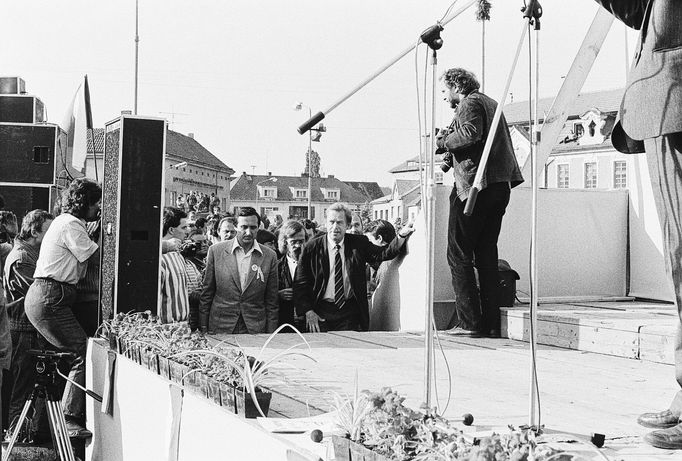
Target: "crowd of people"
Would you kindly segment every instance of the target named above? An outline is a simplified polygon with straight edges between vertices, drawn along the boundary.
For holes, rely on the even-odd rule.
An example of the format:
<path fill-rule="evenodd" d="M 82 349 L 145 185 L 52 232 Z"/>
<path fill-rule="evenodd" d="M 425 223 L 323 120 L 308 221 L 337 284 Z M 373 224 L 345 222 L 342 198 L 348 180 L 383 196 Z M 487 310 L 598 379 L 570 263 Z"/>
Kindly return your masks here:
<path fill-rule="evenodd" d="M 277 214 L 271 222 L 249 207 L 242 207 L 235 216 L 217 209 L 207 214 L 201 212 L 205 207 L 192 204 L 188 207 L 164 207 L 162 222 L 159 305 L 157 314 L 162 322 L 187 322 L 192 329 L 217 334 L 270 333 L 283 324 L 292 325 L 300 331 L 365 330 L 369 328 L 369 298 L 379 279 L 381 262 L 398 256 L 412 231 L 412 226 L 406 226 L 397 232 L 389 222 L 381 220 L 363 225 L 359 216 L 343 203 L 335 203 L 328 209 L 326 221 L 321 227 L 311 220 L 285 220 Z M 52 211 L 32 210 L 20 220 L 10 211 L 0 211 L 0 256 L 3 270 L 0 303 L 0 371 L 8 370 L 3 380 L 3 392 L 9 396 L 5 427 L 16 421 L 34 384 L 33 360 L 27 353 L 31 348 L 71 352 L 75 358 L 66 370 L 69 380 L 81 386 L 85 386 L 85 357 L 88 337 L 94 336 L 98 325 L 100 211 L 102 190 L 96 182 L 80 177 L 69 185 Z M 85 395 L 78 386 L 66 381 L 62 402 L 70 436 L 89 436 L 84 424 Z M 33 440 L 50 439 L 44 410 L 37 405 L 31 428 Z"/>
<path fill-rule="evenodd" d="M 191 192 L 181 194 L 177 197 L 175 206 L 187 212 L 193 211 L 198 212 L 203 212 L 218 213 L 220 210 L 220 198 L 216 196 L 216 193 L 207 194 L 202 192 L 194 191 L 189 191 Z"/>

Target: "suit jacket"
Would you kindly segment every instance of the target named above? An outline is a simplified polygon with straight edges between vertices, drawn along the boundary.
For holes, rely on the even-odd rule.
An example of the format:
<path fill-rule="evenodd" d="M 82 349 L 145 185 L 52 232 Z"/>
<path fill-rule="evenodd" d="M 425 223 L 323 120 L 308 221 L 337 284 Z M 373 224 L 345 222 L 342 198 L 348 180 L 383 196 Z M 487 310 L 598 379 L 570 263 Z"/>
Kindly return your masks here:
<path fill-rule="evenodd" d="M 408 238 L 396 237 L 388 246 L 380 247 L 373 244 L 363 235 L 346 234 L 344 238 L 344 254 L 350 285 L 351 295 L 355 297 L 360 308 L 360 328 L 366 331 L 369 327 L 369 313 L 367 295 L 366 264 L 378 262 L 395 258 L 400 252 Z M 330 266 L 327 234 L 323 234 L 312 239 L 304 246 L 294 281 L 294 301 L 302 313 L 311 310 L 317 311 L 319 303 L 324 300 L 324 296 L 330 276 Z"/>
<path fill-rule="evenodd" d="M 280 258 L 278 262 L 278 290 L 280 290 L 293 287 L 293 278 L 288 265 L 287 256 L 286 254 Z M 279 324 L 282 325 L 287 323 L 293 325 L 295 324 L 294 313 L 294 309 L 295 301 L 285 301 L 279 300 Z"/>
<path fill-rule="evenodd" d="M 436 142 L 439 147 L 444 147 L 453 154 L 452 163 L 452 169 L 455 180 L 454 184 L 457 195 L 462 201 L 467 199 L 475 178 L 489 131 L 497 106 L 496 101 L 484 94 L 477 91 L 473 91 L 461 100 L 455 111 L 455 116 L 446 136 L 439 137 Z M 517 162 L 508 127 L 503 114 L 499 122 L 482 182 L 484 188 L 491 184 L 501 182 L 509 182 L 513 188 L 524 181 Z"/>
<path fill-rule="evenodd" d="M 678 0 L 595 0 L 628 26 L 641 31 L 620 109 L 620 118 L 624 132 L 621 136 L 626 135 L 635 140 L 642 140 L 682 131 L 682 3 Z M 616 134 L 613 143 L 620 150 L 627 147 L 627 143 Z"/>
<path fill-rule="evenodd" d="M 278 284 L 277 261 L 275 252 L 261 244 L 262 255 L 255 250 L 252 254 L 250 265 L 259 267 L 262 272 L 262 280 L 258 271 L 249 270 L 246 288 L 242 291 L 236 257 L 232 252 L 236 238 L 228 241 L 215 244 L 209 248 L 199 308 L 200 318 L 200 326 L 216 333 L 232 333 L 241 312 L 249 333 L 273 332 L 278 327 Z"/>

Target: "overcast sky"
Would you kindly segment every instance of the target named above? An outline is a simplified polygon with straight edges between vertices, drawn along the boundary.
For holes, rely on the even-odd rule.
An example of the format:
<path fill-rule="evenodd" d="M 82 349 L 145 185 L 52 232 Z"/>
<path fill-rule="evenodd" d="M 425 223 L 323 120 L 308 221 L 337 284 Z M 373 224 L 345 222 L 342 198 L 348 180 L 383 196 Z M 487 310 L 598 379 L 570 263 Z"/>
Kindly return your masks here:
<path fill-rule="evenodd" d="M 301 101 L 316 111 L 323 110 L 415 42 L 421 31 L 442 17 L 450 1 L 382 0 L 239 0 L 219 1 L 139 0 L 140 59 L 139 82 L 139 114 L 167 118 L 175 131 L 195 134 L 196 139 L 238 173 L 242 171 L 291 175 L 303 172 L 307 138 L 296 133 L 296 127 L 307 118 L 307 112 L 294 112 L 293 103 Z M 4 3 L 0 21 L 0 76 L 23 76 L 29 93 L 37 95 L 45 102 L 50 122 L 60 123 L 83 74 L 89 75 L 95 125 L 100 127 L 126 109 L 133 109 L 135 0 L 74 0 L 55 2 L 26 0 Z M 313 148 L 322 154 L 322 171 L 345 180 L 374 180 L 387 187 L 392 182 L 387 170 L 419 152 L 414 53 L 410 54 L 330 114 L 324 122 L 329 130 Z M 541 37 L 541 96 L 555 95 L 599 6 L 591 0 L 544 0 Z M 499 100 L 520 32 L 522 0 L 492 0 L 491 22 L 487 26 L 486 93 Z M 439 55 L 439 74 L 448 67 L 462 66 L 481 74 L 481 27 L 471 8 L 447 26 L 443 34 L 445 44 Z M 625 31 L 621 23 L 615 23 L 584 91 L 620 88 L 625 82 Z M 524 49 L 511 89 L 515 102 L 528 98 L 528 60 Z M 443 102 L 438 109 L 438 125 L 449 124 L 451 115 Z M 420 90 L 423 95 L 424 50 L 419 53 Z M 629 44 L 632 55 L 637 33 L 629 32 Z M 466 2 L 458 0 L 455 10 Z"/>

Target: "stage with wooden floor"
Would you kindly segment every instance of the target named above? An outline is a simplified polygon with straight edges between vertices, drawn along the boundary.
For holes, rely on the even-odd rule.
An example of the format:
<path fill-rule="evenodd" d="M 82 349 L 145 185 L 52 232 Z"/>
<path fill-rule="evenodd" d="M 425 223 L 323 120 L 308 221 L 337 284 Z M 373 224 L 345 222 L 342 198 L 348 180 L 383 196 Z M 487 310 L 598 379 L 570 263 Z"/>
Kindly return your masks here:
<path fill-rule="evenodd" d="M 655 449 L 643 443 L 640 436 L 648 431 L 636 423 L 637 415 L 645 411 L 666 408 L 675 389 L 673 368 L 669 365 L 548 346 L 540 346 L 537 354 L 543 425 L 550 431 L 578 435 L 589 441 L 591 433 L 605 433 L 606 441 L 603 451 L 609 458 L 628 461 L 637 460 L 679 459 L 679 452 Z M 356 373 L 359 389 L 377 390 L 387 385 L 407 397 L 406 403 L 417 409 L 423 400 L 424 339 L 422 334 L 401 332 L 335 332 L 305 335 L 317 364 L 301 357 L 292 360 L 290 369 L 282 370 L 284 378 L 281 384 L 274 385 L 270 417 L 297 418 L 332 411 L 332 393 L 352 395 Z M 517 426 L 528 423 L 529 367 L 528 344 L 520 341 L 501 339 L 456 338 L 440 332 L 436 344 L 436 376 L 438 405 L 445 416 L 454 421 L 460 419 L 464 412 L 475 416 L 474 430 L 503 429 L 509 424 Z M 213 340 L 243 347 L 248 354 L 257 355 L 268 335 L 215 335 Z M 271 355 L 301 341 L 295 334 L 279 334 L 268 347 Z M 581 453 L 587 459 L 602 459 L 591 449 L 583 447 Z M 448 405 L 447 400 L 450 388 L 452 393 Z M 445 360 L 452 374 L 449 378 Z"/>

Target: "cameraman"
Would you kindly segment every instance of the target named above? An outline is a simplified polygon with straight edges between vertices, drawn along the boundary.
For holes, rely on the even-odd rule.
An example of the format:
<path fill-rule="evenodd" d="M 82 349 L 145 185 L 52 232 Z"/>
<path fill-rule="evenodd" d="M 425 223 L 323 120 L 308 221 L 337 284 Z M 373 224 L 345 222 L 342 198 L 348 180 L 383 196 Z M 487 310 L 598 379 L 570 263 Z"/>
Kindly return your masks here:
<path fill-rule="evenodd" d="M 454 176 L 454 185 L 450 198 L 447 259 L 451 270 L 453 287 L 456 295 L 456 310 L 459 323 L 449 332 L 456 335 L 489 336 L 499 336 L 499 313 L 498 292 L 499 286 L 497 242 L 504 213 L 510 197 L 510 189 L 523 182 L 504 115 L 500 119 L 491 149 L 482 183 L 482 189 L 478 195 L 472 216 L 464 216 L 464 207 L 476 174 L 497 105 L 494 100 L 478 91 L 480 85 L 473 73 L 461 68 L 452 68 L 443 73 L 445 99 L 455 111 L 454 118 L 449 128 L 439 133 L 437 140 L 438 153 L 445 153 L 442 168 L 444 172 L 452 168 Z M 474 272 L 474 265 L 477 269 L 480 286 L 480 295 Z"/>

